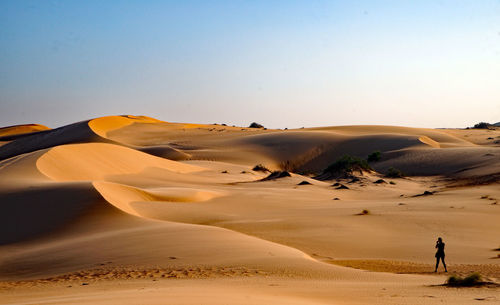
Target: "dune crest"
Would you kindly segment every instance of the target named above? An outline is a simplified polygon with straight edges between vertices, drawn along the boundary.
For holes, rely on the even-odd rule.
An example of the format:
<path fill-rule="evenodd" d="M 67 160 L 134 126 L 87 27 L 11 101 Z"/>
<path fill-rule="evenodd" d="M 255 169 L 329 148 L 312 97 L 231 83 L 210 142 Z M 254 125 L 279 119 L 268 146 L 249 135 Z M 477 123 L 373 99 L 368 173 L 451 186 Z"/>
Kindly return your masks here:
<path fill-rule="evenodd" d="M 83 144 L 71 144 L 54 147 L 40 157 L 36 163 L 37 168 L 45 175 L 50 178 L 57 181 L 82 181 L 105 180 L 107 176 L 125 174 L 134 174 L 139 173 L 147 168 L 154 167 L 160 168 L 179 173 L 187 173 L 196 172 L 204 170 L 203 168 L 153 156 L 136 150 L 117 145 L 104 143 L 85 143 Z"/>
<path fill-rule="evenodd" d="M 124 127 L 130 125 L 134 123 L 158 123 L 163 121 L 152 118 L 144 116 L 139 116 L 127 115 L 125 116 L 109 116 L 96 118 L 89 121 L 88 124 L 92 131 L 104 138 L 107 138 L 107 133 Z"/>
<path fill-rule="evenodd" d="M 0 128 L 0 137 L 10 136 L 29 133 L 46 130 L 49 130 L 50 128 L 44 125 L 38 124 L 25 124 L 21 125 L 17 125 L 5 127 Z"/>
<path fill-rule="evenodd" d="M 419 139 L 419 141 L 432 147 L 437 148 L 441 148 L 441 145 L 437 142 L 426 136 L 421 136 L 417 139 Z"/>

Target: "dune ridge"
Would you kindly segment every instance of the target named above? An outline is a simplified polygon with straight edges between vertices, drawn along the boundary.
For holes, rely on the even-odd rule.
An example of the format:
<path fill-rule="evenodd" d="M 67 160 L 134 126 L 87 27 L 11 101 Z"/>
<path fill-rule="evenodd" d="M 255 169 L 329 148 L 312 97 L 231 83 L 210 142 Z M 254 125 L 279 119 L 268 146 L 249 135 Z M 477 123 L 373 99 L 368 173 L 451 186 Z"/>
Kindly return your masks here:
<path fill-rule="evenodd" d="M 50 128 L 44 125 L 38 124 L 23 124 L 21 125 L 17 125 L 4 127 L 0 128 L 0 141 L 4 141 L 13 139 L 17 136 L 23 135 L 36 132 L 47 130 L 51 129 Z"/>

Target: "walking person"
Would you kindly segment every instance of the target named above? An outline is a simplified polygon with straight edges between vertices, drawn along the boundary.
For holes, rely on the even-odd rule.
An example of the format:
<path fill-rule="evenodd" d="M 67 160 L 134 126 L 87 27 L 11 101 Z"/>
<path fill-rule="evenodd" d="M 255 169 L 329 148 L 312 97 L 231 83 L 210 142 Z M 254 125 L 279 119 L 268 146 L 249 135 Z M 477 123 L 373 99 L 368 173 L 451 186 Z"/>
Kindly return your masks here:
<path fill-rule="evenodd" d="M 445 246 L 445 243 L 443 242 L 441 237 L 439 237 L 436 243 L 435 249 L 436 248 L 437 250 L 436 255 L 435 253 L 436 261 L 435 271 L 436 273 L 439 265 L 439 261 L 441 260 L 445 270 L 446 273 L 447 271 L 447 269 L 445 261 L 445 254 L 444 250 Z"/>

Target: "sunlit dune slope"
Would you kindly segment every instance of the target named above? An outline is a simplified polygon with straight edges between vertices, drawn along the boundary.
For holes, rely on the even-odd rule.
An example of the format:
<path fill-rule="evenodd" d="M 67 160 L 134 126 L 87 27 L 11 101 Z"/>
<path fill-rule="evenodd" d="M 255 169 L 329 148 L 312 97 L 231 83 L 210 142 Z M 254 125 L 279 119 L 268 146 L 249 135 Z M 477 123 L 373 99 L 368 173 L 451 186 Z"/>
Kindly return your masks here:
<path fill-rule="evenodd" d="M 122 116 L 110 116 L 93 119 L 88 122 L 89 127 L 97 134 L 105 139 L 107 137 L 107 133 L 124 127 L 134 123 L 161 123 L 162 121 L 152 118 L 144 116 L 139 116 L 126 115 Z"/>
<path fill-rule="evenodd" d="M 157 202 L 158 205 L 173 203 L 188 203 L 201 202 L 224 195 L 220 192 L 193 188 L 179 188 L 169 187 L 158 189 L 146 190 L 135 187 L 109 182 L 98 181 L 92 184 L 107 201 L 123 211 L 136 216 L 141 216 L 149 218 L 158 218 L 153 211 L 149 211 L 146 207 L 141 209 L 141 202 Z"/>
<path fill-rule="evenodd" d="M 16 135 L 21 135 L 40 131 L 49 130 L 50 128 L 46 126 L 39 124 L 22 124 L 24 125 L 19 125 L 4 127 L 0 128 L 0 141 L 6 139 L 10 137 L 15 138 Z"/>
<path fill-rule="evenodd" d="M 138 173 L 148 168 L 153 167 L 165 169 L 169 171 L 180 173 L 188 173 L 204 170 L 202 168 L 157 157 L 118 145 L 103 143 L 87 143 L 83 144 L 71 144 L 54 147 L 40 157 L 37 162 L 38 169 L 45 175 L 57 181 L 102 180 L 108 176 Z"/>

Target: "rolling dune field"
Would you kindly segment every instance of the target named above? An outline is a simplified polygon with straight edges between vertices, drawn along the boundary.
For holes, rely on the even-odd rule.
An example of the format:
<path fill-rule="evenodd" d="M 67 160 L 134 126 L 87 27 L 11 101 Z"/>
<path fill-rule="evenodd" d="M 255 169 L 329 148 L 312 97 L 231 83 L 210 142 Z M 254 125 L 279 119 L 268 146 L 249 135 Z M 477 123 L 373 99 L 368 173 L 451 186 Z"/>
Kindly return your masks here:
<path fill-rule="evenodd" d="M 35 124 L 0 127 L 0 304 L 451 304 L 500 303 L 500 129 L 431 129 L 389 126 L 344 126 L 283 130 L 165 122 L 150 117 L 128 115 L 96 118 L 53 129 Z M 344 155 L 364 158 L 378 150 L 381 159 L 369 162 L 370 169 L 355 170 L 348 176 L 322 176 L 326 168 Z M 481 287 L 453 288 L 442 286 L 449 274 L 464 276 L 477 271 L 488 284 Z M 439 235 L 446 244 L 447 274 L 441 265 L 434 274 L 434 244 Z M 404 173 L 404 177 L 386 177 L 391 167 Z M 280 172 L 265 180 L 274 171 Z"/>

